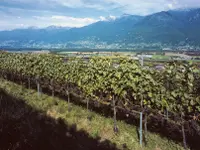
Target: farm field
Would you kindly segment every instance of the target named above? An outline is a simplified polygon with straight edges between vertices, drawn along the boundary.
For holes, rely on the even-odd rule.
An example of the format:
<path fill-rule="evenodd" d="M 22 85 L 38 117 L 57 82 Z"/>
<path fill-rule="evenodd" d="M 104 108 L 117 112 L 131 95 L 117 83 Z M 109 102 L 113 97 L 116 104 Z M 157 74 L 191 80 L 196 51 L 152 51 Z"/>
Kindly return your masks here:
<path fill-rule="evenodd" d="M 76 51 L 62 51 L 55 53 L 55 54 L 66 57 L 83 57 L 88 58 L 96 56 L 127 56 L 136 60 L 141 59 L 141 55 L 142 56 L 144 57 L 144 61 L 151 62 L 163 62 L 161 63 L 170 62 L 175 60 L 184 61 L 191 61 L 195 63 L 199 63 L 200 62 L 200 58 L 198 52 L 195 56 L 195 51 L 193 55 L 190 55 L 190 53 L 178 52 L 171 52 L 157 51 L 159 52 L 151 51 L 144 52 L 136 51 L 109 51 L 111 52 L 107 51 L 87 51 L 80 51 L 82 52 Z"/>
<path fill-rule="evenodd" d="M 56 95 L 63 96 L 67 100 L 62 103 L 64 113 L 65 112 L 71 113 L 72 109 L 72 103 L 84 107 L 86 111 L 86 117 L 90 123 L 92 119 L 91 111 L 102 114 L 104 118 L 101 120 L 106 120 L 107 116 L 111 121 L 111 132 L 114 137 L 122 133 L 122 128 L 117 120 L 121 120 L 131 125 L 135 125 L 140 127 L 137 139 L 137 146 L 135 143 L 132 145 L 127 142 L 123 141 L 124 137 L 119 135 L 118 140 L 107 139 L 113 143 L 119 143 L 118 148 L 123 148 L 124 142 L 130 150 L 135 145 L 138 150 L 143 144 L 143 148 L 154 149 L 157 147 L 148 147 L 148 141 L 149 131 L 172 140 L 183 145 L 184 148 L 198 149 L 199 133 L 199 113 L 200 107 L 199 85 L 200 79 L 199 72 L 196 72 L 197 67 L 194 63 L 173 61 L 165 64 L 165 70 L 146 69 L 137 61 L 121 55 L 117 56 L 104 56 L 92 57 L 86 60 L 85 59 L 69 57 L 61 57 L 56 55 L 46 54 L 15 54 L 3 52 L 0 56 L 0 77 L 22 85 L 30 89 L 37 89 L 37 93 L 34 97 L 41 98 L 41 91 L 55 97 Z M 98 133 L 94 135 L 98 135 L 101 130 L 94 130 Z M 39 100 L 35 101 L 39 107 Z M 51 105 L 57 104 L 57 102 L 52 102 Z M 131 141 L 136 138 L 127 138 Z M 41 104 L 45 103 L 42 99 Z M 12 93 L 11 89 L 8 93 Z M 17 88 L 20 90 L 24 88 Z M 2 89 L 6 89 L 4 86 Z M 73 98 L 74 96 L 79 98 Z M 176 146 L 171 147 L 176 148 Z"/>
<path fill-rule="evenodd" d="M 8 52 L 17 53 L 31 53 L 46 54 L 50 53 L 58 55 L 62 57 L 83 57 L 88 58 L 96 56 L 118 56 L 120 55 L 127 56 L 134 59 L 141 59 L 141 55 L 145 56 L 144 57 L 144 61 L 153 62 L 163 62 L 161 63 L 169 62 L 174 60 L 187 61 L 191 61 L 197 63 L 199 63 L 200 61 L 200 56 L 198 51 L 171 51 L 153 50 L 155 51 L 149 50 L 144 51 L 142 50 L 108 50 L 104 49 L 100 50 L 90 49 L 92 50 L 82 49 L 76 49 L 56 50 L 55 49 L 49 50 L 41 50 L 37 49 L 33 50 L 30 50 L 26 49 L 28 50 L 23 50 L 19 51 L 15 50 L 8 50 Z"/>

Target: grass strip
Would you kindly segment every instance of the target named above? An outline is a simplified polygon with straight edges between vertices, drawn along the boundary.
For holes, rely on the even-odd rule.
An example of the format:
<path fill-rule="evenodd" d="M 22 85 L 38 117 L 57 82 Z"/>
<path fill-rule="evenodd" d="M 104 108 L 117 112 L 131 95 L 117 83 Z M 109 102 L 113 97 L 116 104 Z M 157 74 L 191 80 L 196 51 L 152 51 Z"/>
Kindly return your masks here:
<path fill-rule="evenodd" d="M 67 122 L 70 125 L 76 124 L 78 130 L 83 130 L 87 132 L 92 138 L 100 137 L 101 141 L 108 140 L 116 144 L 118 148 L 123 149 L 123 146 L 126 145 L 128 149 L 133 150 L 141 150 L 139 149 L 146 150 L 180 150 L 184 148 L 181 145 L 160 136 L 156 134 L 148 132 L 148 136 L 147 143 L 142 149 L 139 144 L 138 133 L 138 128 L 132 125 L 129 125 L 122 121 L 116 121 L 119 129 L 119 133 L 115 134 L 113 130 L 113 119 L 104 117 L 99 114 L 93 112 L 89 112 L 92 117 L 91 122 L 87 118 L 88 113 L 86 109 L 80 106 L 75 105 L 71 103 L 72 110 L 68 113 L 68 103 L 65 101 L 56 97 L 52 97 L 42 93 L 38 99 L 37 91 L 24 88 L 20 85 L 14 83 L 0 78 L 0 88 L 4 90 L 11 95 L 17 98 L 23 99 L 26 104 L 30 106 L 39 111 L 43 111 L 49 116 L 55 119 L 59 119 L 60 118 Z"/>

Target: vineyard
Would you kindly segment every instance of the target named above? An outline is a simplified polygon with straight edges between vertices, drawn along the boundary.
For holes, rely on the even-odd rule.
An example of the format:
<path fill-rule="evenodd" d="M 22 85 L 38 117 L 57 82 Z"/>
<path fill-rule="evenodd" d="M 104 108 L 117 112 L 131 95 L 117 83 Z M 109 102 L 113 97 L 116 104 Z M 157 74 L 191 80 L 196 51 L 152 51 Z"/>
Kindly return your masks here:
<path fill-rule="evenodd" d="M 91 57 L 88 61 L 81 58 L 61 58 L 60 56 L 48 54 L 15 54 L 3 52 L 0 55 L 0 76 L 5 79 L 18 82 L 18 83 L 27 85 L 30 88 L 34 86 L 37 88 L 39 97 L 42 89 L 48 89 L 54 97 L 56 92 L 66 96 L 69 103 L 73 100 L 68 96 L 72 93 L 81 96 L 83 102 L 85 102 L 87 110 L 90 110 L 91 105 L 95 105 L 97 107 L 109 107 L 112 112 L 113 110 L 114 126 L 114 130 L 116 133 L 120 130 L 116 123 L 118 112 L 122 112 L 127 116 L 137 113 L 141 120 L 140 124 L 144 123 L 144 127 L 145 133 L 149 123 L 154 116 L 160 116 L 169 124 L 175 126 L 180 127 L 184 147 L 187 148 L 187 136 L 192 137 L 190 130 L 196 135 L 196 141 L 198 142 L 200 135 L 199 123 L 200 101 L 200 74 L 197 70 L 194 64 L 187 62 L 171 62 L 166 64 L 164 70 L 156 70 L 152 68 L 148 68 L 141 66 L 139 62 L 123 56 L 97 57 Z M 69 112 L 71 108 L 69 104 L 68 110 Z M 192 145 L 197 149 L 199 146 Z M 91 119 L 89 115 L 87 119 Z"/>

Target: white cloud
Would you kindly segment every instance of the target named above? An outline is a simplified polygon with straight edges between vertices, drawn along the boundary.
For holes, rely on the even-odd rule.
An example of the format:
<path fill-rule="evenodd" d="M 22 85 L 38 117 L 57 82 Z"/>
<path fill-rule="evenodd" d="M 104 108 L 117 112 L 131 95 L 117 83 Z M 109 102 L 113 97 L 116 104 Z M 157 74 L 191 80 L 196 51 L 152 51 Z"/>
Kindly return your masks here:
<path fill-rule="evenodd" d="M 39 8 L 40 6 L 44 6 L 40 8 L 53 8 L 57 7 L 59 10 L 59 7 L 70 7 L 71 9 L 80 8 L 80 12 L 76 12 L 78 13 L 82 13 L 82 9 L 86 8 L 91 9 L 91 8 L 102 11 L 110 13 L 116 13 L 116 9 L 117 10 L 119 14 L 121 11 L 121 14 L 125 13 L 129 13 L 137 15 L 144 15 L 165 10 L 173 9 L 185 7 L 200 7 L 200 0 L 33 0 L 8 0 L 10 1 L 2 0 L 8 3 L 10 3 L 14 2 L 20 4 L 29 5 L 27 4 L 35 6 L 35 8 Z M 66 12 L 68 12 L 68 9 L 66 8 Z"/>
<path fill-rule="evenodd" d="M 101 21 L 105 21 L 106 19 L 106 17 L 101 16 L 99 17 Z"/>
<path fill-rule="evenodd" d="M 173 9 L 173 4 L 168 4 L 169 9 Z"/>
<path fill-rule="evenodd" d="M 99 21 L 113 20 L 117 18 L 115 17 L 125 13 L 137 15 L 146 15 L 157 12 L 172 9 L 183 8 L 200 7 L 200 0 L 0 0 L 0 13 L 1 18 L 0 25 L 0 30 L 7 29 L 11 29 L 23 27 L 33 26 L 44 27 L 52 25 L 66 26 L 71 27 L 80 27 Z M 6 3 L 4 6 L 1 2 Z"/>
<path fill-rule="evenodd" d="M 95 22 L 99 21 L 98 19 L 88 18 L 78 18 L 67 16 L 62 16 L 55 15 L 51 16 L 45 17 L 38 16 L 34 16 L 32 17 L 38 20 L 36 21 L 41 23 L 39 24 L 43 24 L 42 26 L 58 25 L 59 26 L 76 27 L 81 27 Z"/>
<path fill-rule="evenodd" d="M 81 0 L 55 0 L 57 3 L 61 4 L 65 6 L 74 8 L 79 7 L 83 7 L 84 4 L 83 4 Z M 53 1 L 55 1 L 53 0 L 51 0 Z"/>
<path fill-rule="evenodd" d="M 100 16 L 99 19 L 99 21 L 109 21 L 114 20 L 118 17 L 110 15 L 107 17 Z"/>
<path fill-rule="evenodd" d="M 18 28 L 26 28 L 31 26 L 35 26 L 41 28 L 50 26 L 55 25 L 55 26 L 72 27 L 81 27 L 103 20 L 103 18 L 101 17 L 96 19 L 92 18 L 80 18 L 68 16 L 65 16 L 54 15 L 50 16 L 34 16 L 27 18 L 22 18 L 14 17 L 10 20 L 11 19 L 6 19 L 2 21 L 0 21 L 0 30 L 8 30 Z"/>
<path fill-rule="evenodd" d="M 116 16 L 114 16 L 110 15 L 109 18 L 113 20 L 117 19 L 116 18 Z"/>

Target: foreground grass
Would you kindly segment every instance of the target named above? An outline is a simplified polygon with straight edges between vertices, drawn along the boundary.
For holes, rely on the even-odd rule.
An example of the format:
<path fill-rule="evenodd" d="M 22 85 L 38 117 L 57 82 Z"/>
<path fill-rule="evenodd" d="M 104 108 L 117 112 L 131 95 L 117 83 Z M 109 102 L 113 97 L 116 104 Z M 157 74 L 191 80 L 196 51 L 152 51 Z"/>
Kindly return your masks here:
<path fill-rule="evenodd" d="M 5 90 L 9 94 L 18 98 L 23 99 L 26 104 L 39 111 L 43 111 L 49 116 L 55 119 L 59 119 L 60 118 L 67 122 L 70 125 L 77 124 L 77 130 L 83 130 L 87 132 L 90 136 L 95 138 L 100 136 L 101 141 L 108 140 L 117 145 L 117 147 L 122 149 L 125 144 L 129 149 L 134 150 L 141 150 L 139 149 L 148 150 L 179 150 L 184 149 L 180 145 L 173 142 L 167 139 L 163 138 L 156 134 L 148 133 L 147 144 L 145 147 L 141 148 L 139 144 L 139 141 L 136 127 L 125 123 L 122 121 L 116 121 L 120 132 L 116 135 L 113 131 L 113 118 L 106 118 L 100 115 L 93 112 L 89 112 L 92 117 L 92 119 L 90 122 L 87 118 L 88 113 L 86 109 L 82 107 L 71 104 L 72 108 L 70 112 L 68 112 L 68 104 L 67 102 L 55 97 L 51 97 L 45 94 L 41 94 L 39 98 L 36 91 L 37 90 L 30 90 L 23 87 L 12 82 L 7 81 L 0 78 L 0 88 Z"/>

